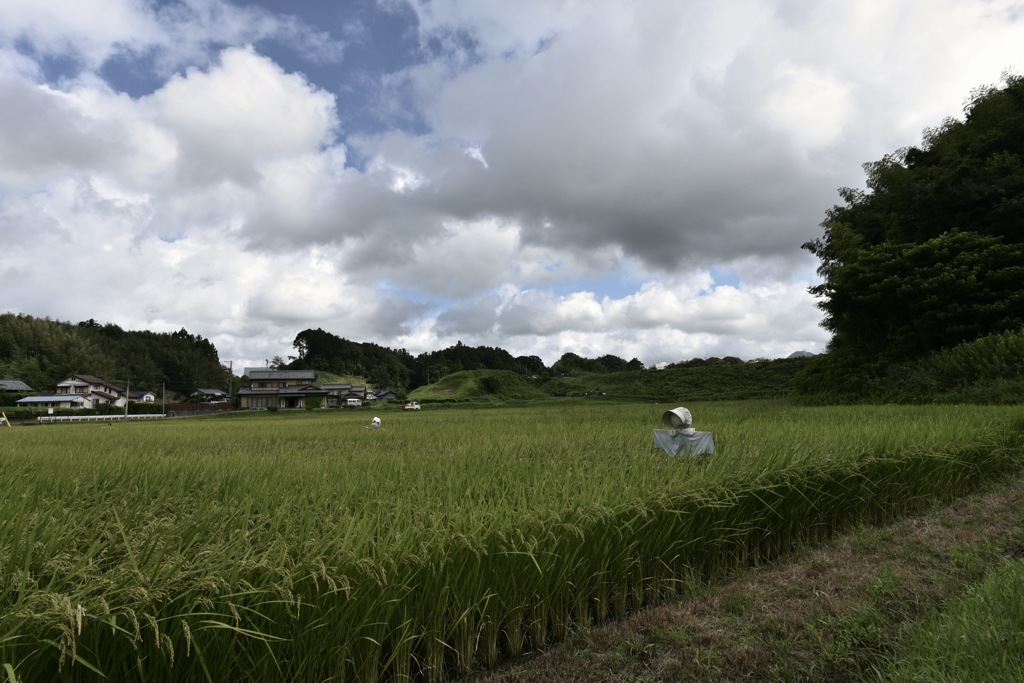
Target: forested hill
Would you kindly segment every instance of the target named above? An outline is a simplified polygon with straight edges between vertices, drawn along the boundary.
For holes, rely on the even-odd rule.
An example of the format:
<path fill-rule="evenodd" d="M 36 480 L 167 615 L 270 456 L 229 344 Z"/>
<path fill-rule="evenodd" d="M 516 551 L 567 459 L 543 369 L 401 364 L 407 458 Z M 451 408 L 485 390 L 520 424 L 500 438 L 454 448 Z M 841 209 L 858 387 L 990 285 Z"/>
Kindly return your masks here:
<path fill-rule="evenodd" d="M 341 375 L 365 377 L 373 386 L 412 389 L 437 381 L 441 377 L 462 371 L 481 370 L 509 371 L 519 374 L 545 379 L 554 375 L 575 375 L 585 373 L 604 373 L 644 369 L 643 363 L 635 358 L 628 362 L 611 354 L 592 360 L 567 352 L 549 368 L 539 356 L 513 356 L 505 349 L 485 346 L 472 347 L 459 343 L 441 350 L 426 352 L 414 357 L 404 349 L 393 350 L 376 344 L 349 341 L 321 329 L 307 329 L 298 334 L 292 345 L 298 354 L 288 363 L 279 363 L 279 367 L 327 371 Z"/>
<path fill-rule="evenodd" d="M 75 323 L 10 313 L 0 314 L 0 376 L 20 379 L 40 392 L 51 390 L 56 383 L 73 373 L 90 374 L 115 383 L 130 383 L 132 388 L 156 390 L 164 385 L 168 392 L 188 393 L 199 387 L 228 388 L 229 372 L 221 365 L 216 348 L 211 342 L 184 329 L 171 333 L 158 333 L 147 331 L 127 331 L 114 324 L 101 324 L 93 320 Z"/>
<path fill-rule="evenodd" d="M 318 328 L 304 330 L 297 335 L 293 344 L 297 354 L 285 367 L 292 369 L 311 369 L 365 377 L 372 385 L 380 387 L 400 387 L 412 389 L 436 380 L 440 377 L 464 370 L 506 370 L 524 374 L 540 374 L 547 370 L 542 360 L 535 356 L 514 357 L 504 349 L 483 346 L 471 347 L 460 343 L 442 350 L 427 352 L 414 357 L 404 349 L 395 350 L 374 344 L 349 341 Z"/>

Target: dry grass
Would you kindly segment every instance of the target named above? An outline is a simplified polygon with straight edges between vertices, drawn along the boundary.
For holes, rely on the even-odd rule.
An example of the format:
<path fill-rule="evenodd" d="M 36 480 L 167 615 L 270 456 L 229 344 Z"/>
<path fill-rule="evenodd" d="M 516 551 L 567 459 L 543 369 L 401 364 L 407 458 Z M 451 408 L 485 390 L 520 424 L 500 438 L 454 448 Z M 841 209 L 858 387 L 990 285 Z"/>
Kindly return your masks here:
<path fill-rule="evenodd" d="M 586 630 L 544 653 L 517 660 L 495 671 L 470 678 L 475 683 L 549 682 L 844 681 L 877 680 L 882 658 L 890 655 L 901 628 L 909 628 L 981 578 L 1000 558 L 1024 556 L 1024 478 L 1015 478 L 992 489 L 886 526 L 860 528 L 828 543 L 800 551 L 773 564 L 747 569 L 687 599 L 637 613 L 604 627 Z"/>

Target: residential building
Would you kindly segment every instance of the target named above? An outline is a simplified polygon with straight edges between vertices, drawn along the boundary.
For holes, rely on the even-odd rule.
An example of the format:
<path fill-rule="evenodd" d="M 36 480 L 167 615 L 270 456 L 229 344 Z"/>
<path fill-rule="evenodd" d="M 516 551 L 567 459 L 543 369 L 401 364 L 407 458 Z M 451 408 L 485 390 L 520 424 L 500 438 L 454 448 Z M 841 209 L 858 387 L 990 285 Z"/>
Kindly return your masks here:
<path fill-rule="evenodd" d="M 349 399 L 357 399 L 361 401 L 368 400 L 372 400 L 372 396 L 368 396 L 366 386 L 362 385 L 353 385 L 350 383 L 323 383 L 320 387 L 329 393 L 328 398 L 327 407 L 345 406 Z"/>
<path fill-rule="evenodd" d="M 28 393 L 33 391 L 31 387 L 19 379 L 9 378 L 0 379 L 0 391 L 4 391 L 10 393 Z"/>
<path fill-rule="evenodd" d="M 197 388 L 193 394 L 193 400 L 197 399 L 209 401 L 226 401 L 229 397 L 226 391 L 214 388 Z"/>
<path fill-rule="evenodd" d="M 310 370 L 291 370 L 249 369 L 248 374 L 250 386 L 239 390 L 237 394 L 240 409 L 252 409 L 271 408 L 290 409 L 305 408 L 309 399 L 319 397 L 321 406 L 326 408 L 329 391 L 315 385 L 315 373 Z"/>
<path fill-rule="evenodd" d="M 156 394 L 151 391 L 135 391 L 133 390 L 128 392 L 129 400 L 134 402 L 147 403 L 156 403 Z"/>
<path fill-rule="evenodd" d="M 385 403 L 397 400 L 397 396 L 395 392 L 389 389 L 386 389 L 374 395 L 374 399 L 379 403 Z"/>
<path fill-rule="evenodd" d="M 66 394 L 61 396 L 52 395 L 30 396 L 15 401 L 15 405 L 23 407 L 40 408 L 77 409 L 86 408 L 85 399 L 81 396 L 70 394 Z"/>
<path fill-rule="evenodd" d="M 124 406 L 127 400 L 126 392 L 124 388 L 91 375 L 79 374 L 74 374 L 56 384 L 55 395 L 59 397 L 68 396 L 76 396 L 82 398 L 82 404 L 78 407 L 89 408 L 95 408 L 102 404 L 112 404 L 116 406 Z"/>

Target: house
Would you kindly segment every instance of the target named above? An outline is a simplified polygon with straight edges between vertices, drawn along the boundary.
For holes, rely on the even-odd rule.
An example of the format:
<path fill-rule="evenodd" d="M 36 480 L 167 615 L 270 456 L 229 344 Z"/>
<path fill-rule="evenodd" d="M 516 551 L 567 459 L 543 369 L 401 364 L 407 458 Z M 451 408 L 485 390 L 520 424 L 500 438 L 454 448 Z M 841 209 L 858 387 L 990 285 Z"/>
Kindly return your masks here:
<path fill-rule="evenodd" d="M 310 370 L 289 370 L 249 369 L 248 374 L 250 386 L 237 391 L 240 409 L 276 408 L 287 409 L 305 408 L 309 399 L 319 397 L 321 406 L 326 406 L 330 391 L 314 385 L 315 373 Z"/>
<path fill-rule="evenodd" d="M 279 388 L 301 384 L 312 384 L 315 380 L 315 373 L 311 370 L 286 370 L 264 369 L 250 369 L 248 375 L 252 389 L 264 389 Z"/>
<path fill-rule="evenodd" d="M 395 392 L 389 389 L 386 389 L 381 391 L 374 396 L 375 400 L 379 402 L 386 403 L 392 401 L 397 400 L 397 396 Z"/>
<path fill-rule="evenodd" d="M 15 401 L 15 405 L 24 407 L 39 408 L 49 408 L 80 409 L 86 407 L 85 403 L 85 399 L 81 396 L 70 394 L 66 394 L 61 396 L 52 395 L 34 396 L 29 396 Z"/>
<path fill-rule="evenodd" d="M 123 388 L 94 376 L 81 374 L 74 374 L 57 384 L 54 394 L 58 397 L 78 397 L 82 399 L 81 405 L 72 407 L 95 408 L 102 404 L 112 404 L 116 406 L 124 406 L 127 400 L 126 392 Z"/>
<path fill-rule="evenodd" d="M 349 383 L 323 383 L 320 387 L 328 392 L 327 407 L 344 406 L 349 399 L 357 399 L 361 401 L 372 400 L 372 395 L 368 397 L 366 386 L 358 385 L 353 385 Z"/>
<path fill-rule="evenodd" d="M 10 378 L 0 379 L 0 391 L 12 393 L 29 393 L 33 391 L 32 388 L 22 381 L 18 379 Z"/>
<path fill-rule="evenodd" d="M 119 386 L 90 375 L 74 374 L 57 384 L 53 393 L 48 395 L 28 396 L 15 401 L 15 405 L 42 408 L 85 409 L 91 409 L 103 404 L 111 404 L 119 407 L 124 406 L 127 400 L 127 392 Z"/>
<path fill-rule="evenodd" d="M 220 389 L 212 388 L 198 388 L 193 393 L 192 398 L 207 401 L 225 401 L 229 399 L 228 393 Z"/>
<path fill-rule="evenodd" d="M 345 405 L 348 393 L 352 386 L 350 383 L 322 383 L 321 388 L 327 391 L 328 395 L 326 405 L 328 407 L 336 407 Z"/>
<path fill-rule="evenodd" d="M 129 400 L 134 402 L 149 403 L 154 403 L 156 399 L 156 394 L 151 391 L 129 391 L 128 396 Z"/>

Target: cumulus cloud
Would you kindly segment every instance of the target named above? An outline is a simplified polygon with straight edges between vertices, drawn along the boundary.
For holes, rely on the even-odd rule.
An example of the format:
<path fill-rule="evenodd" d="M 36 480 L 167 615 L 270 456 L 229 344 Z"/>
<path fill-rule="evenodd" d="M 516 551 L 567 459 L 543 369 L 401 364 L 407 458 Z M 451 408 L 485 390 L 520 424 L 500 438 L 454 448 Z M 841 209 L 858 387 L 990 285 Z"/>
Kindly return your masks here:
<path fill-rule="evenodd" d="M 179 157 L 178 170 L 182 183 L 199 185 L 228 180 L 244 186 L 255 184 L 259 178 L 259 166 L 317 151 L 333 140 L 337 121 L 334 98 L 327 93 L 312 87 L 301 75 L 284 73 L 280 67 L 248 48 L 223 50 L 216 67 L 208 70 L 190 69 L 182 76 L 175 76 L 163 87 L 145 100 L 143 106 L 151 106 L 153 119 L 171 131 L 177 143 Z"/>
<path fill-rule="evenodd" d="M 155 3 L 138 0 L 34 0 L 30 2 L 13 2 L 0 4 L 0 40 L 7 44 L 18 43 L 27 46 L 27 51 L 41 59 L 59 59 L 74 61 L 83 72 L 97 72 L 112 63 L 149 59 L 163 76 L 168 76 L 184 65 L 205 65 L 218 50 L 218 46 L 247 44 L 262 40 L 289 41 L 309 59 L 336 62 L 342 57 L 343 43 L 292 15 L 274 14 L 257 6 L 245 6 L 219 0 L 177 0 Z"/>
<path fill-rule="evenodd" d="M 552 362 L 567 351 L 594 356 L 612 353 L 651 364 L 701 356 L 769 357 L 823 349 L 827 338 L 810 294 L 816 264 L 799 246 L 815 236 L 839 186 L 862 184 L 861 164 L 918 140 L 922 129 L 957 113 L 970 88 L 994 81 L 1023 54 L 1022 12 L 1017 0 L 861 3 L 826 0 L 742 0 L 736 3 L 610 2 L 597 7 L 573 3 L 442 0 L 393 0 L 373 6 L 397 26 L 388 41 L 413 36 L 413 46 L 381 45 L 406 61 L 370 74 L 365 53 L 358 74 L 372 100 L 353 104 L 345 58 L 355 49 L 378 50 L 370 36 L 362 14 L 308 14 L 312 7 L 298 2 L 286 14 L 222 0 L 39 2 L 0 4 L 0 266 L 7 309 L 71 320 L 95 318 L 135 328 L 188 329 L 214 340 L 223 358 L 251 364 L 289 352 L 292 338 L 306 326 L 421 353 L 455 343 L 487 344 Z M 364 130 L 343 115 L 356 105 L 379 114 L 379 125 Z M 121 71 L 133 72 L 132 89 L 118 79 Z M 74 274 L 72 286 L 53 274 Z"/>
<path fill-rule="evenodd" d="M 921 123 L 898 121 L 894 131 L 872 140 L 851 127 L 894 122 L 885 113 L 906 80 L 958 104 L 968 86 L 931 81 L 923 85 L 917 72 L 931 53 L 962 79 L 947 55 L 949 43 L 998 42 L 1012 55 L 1021 28 L 976 5 L 949 7 L 960 23 L 951 24 L 931 5 L 909 1 L 874 10 L 863 5 L 827 1 L 800 8 L 792 3 L 745 2 L 727 6 L 698 4 L 687 9 L 669 4 L 611 5 L 598 12 L 574 12 L 569 5 L 546 11 L 524 2 L 513 10 L 500 3 L 475 4 L 471 13 L 458 2 L 416 4 L 424 34 L 452 47 L 436 59 L 450 69 L 419 65 L 407 72 L 421 96 L 433 140 L 459 140 L 475 146 L 488 165 L 456 173 L 440 155 L 422 175 L 436 180 L 433 194 L 443 211 L 469 216 L 497 212 L 521 219 L 523 242 L 573 250 L 615 245 L 651 265 L 666 269 L 755 254 L 799 254 L 793 247 L 817 234 L 817 225 L 837 187 L 856 182 L 860 164 L 918 138 Z M 950 113 L 906 97 L 899 106 L 905 120 L 916 110 L 939 119 Z M 406 149 L 422 147 L 421 138 L 407 135 Z M 387 144 L 396 155 L 403 149 L 393 134 Z M 967 78 L 984 79 L 996 75 L 978 70 Z M 849 165 L 849 153 L 856 145 L 860 158 Z"/>

